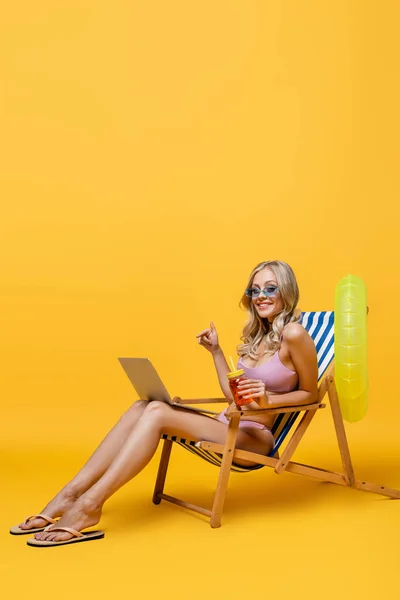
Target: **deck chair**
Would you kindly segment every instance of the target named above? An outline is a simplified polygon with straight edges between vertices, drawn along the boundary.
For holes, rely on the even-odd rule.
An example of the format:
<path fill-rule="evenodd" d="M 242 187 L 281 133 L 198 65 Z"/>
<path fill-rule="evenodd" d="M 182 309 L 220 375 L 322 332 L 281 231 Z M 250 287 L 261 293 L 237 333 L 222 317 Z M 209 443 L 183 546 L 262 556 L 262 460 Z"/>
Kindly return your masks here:
<path fill-rule="evenodd" d="M 263 409 L 245 412 L 247 416 L 265 413 L 277 415 L 272 430 L 275 440 L 275 446 L 267 456 L 234 448 L 240 419 L 244 413 L 238 409 L 230 414 L 227 437 L 224 445 L 206 441 L 185 439 L 162 434 L 163 446 L 153 496 L 153 503 L 158 504 L 165 500 L 205 515 L 210 518 L 210 524 L 213 529 L 220 526 L 230 472 L 249 472 L 266 466 L 272 467 L 277 474 L 281 474 L 285 471 L 309 476 L 324 481 L 376 493 L 393 498 L 400 498 L 400 491 L 383 486 L 355 479 L 348 445 L 334 378 L 334 312 L 303 312 L 300 322 L 310 335 L 315 343 L 318 361 L 318 397 L 315 403 L 306 405 Z M 164 493 L 164 486 L 173 442 L 220 468 L 216 491 L 211 510 L 181 500 Z M 318 410 L 326 408 L 322 401 L 327 393 L 328 395 L 343 467 L 343 474 L 291 461 L 292 456 Z M 176 404 L 202 404 L 226 402 L 226 398 L 192 399 L 179 399 Z M 256 466 L 246 467 L 235 464 L 235 458 L 257 462 Z M 288 441 L 280 457 L 279 450 L 287 437 Z M 290 431 L 292 435 L 288 438 Z"/>

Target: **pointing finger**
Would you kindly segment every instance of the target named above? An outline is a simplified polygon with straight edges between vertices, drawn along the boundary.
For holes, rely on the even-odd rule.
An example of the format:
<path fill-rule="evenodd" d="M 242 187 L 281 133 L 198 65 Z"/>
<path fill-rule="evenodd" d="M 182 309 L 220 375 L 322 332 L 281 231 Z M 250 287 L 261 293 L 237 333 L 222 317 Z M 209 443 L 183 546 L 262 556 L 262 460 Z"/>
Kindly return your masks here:
<path fill-rule="evenodd" d="M 206 335 L 210 333 L 210 329 L 206 329 L 200 332 L 200 333 L 196 335 L 196 337 L 200 337 Z"/>

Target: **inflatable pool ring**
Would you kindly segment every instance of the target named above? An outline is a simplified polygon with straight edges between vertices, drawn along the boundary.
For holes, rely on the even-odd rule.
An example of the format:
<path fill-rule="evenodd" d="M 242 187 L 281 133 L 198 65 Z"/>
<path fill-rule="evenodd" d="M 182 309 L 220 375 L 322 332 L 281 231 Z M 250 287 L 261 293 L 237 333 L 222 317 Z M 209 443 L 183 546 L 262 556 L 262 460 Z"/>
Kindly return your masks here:
<path fill-rule="evenodd" d="M 367 360 L 367 310 L 366 287 L 364 283 L 359 277 L 349 274 L 338 282 L 335 291 L 334 326 L 335 379 L 342 416 L 345 420 L 351 422 L 359 421 L 365 416 L 367 409 L 368 381 Z"/>

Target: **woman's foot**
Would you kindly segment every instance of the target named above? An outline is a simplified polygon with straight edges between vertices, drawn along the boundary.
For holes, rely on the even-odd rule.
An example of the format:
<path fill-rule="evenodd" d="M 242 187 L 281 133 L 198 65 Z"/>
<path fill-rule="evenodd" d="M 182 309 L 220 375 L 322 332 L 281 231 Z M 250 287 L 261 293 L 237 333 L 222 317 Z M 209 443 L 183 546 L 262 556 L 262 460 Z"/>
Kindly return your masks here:
<path fill-rule="evenodd" d="M 67 488 L 60 491 L 41 512 L 41 513 L 53 518 L 61 516 L 70 508 L 71 508 L 79 496 L 77 493 Z M 20 529 L 28 531 L 31 529 L 46 527 L 49 525 L 48 521 L 41 518 L 36 518 L 24 523 L 19 524 Z"/>
<path fill-rule="evenodd" d="M 100 520 L 102 511 L 100 507 L 94 503 L 91 499 L 82 496 L 75 502 L 73 506 L 66 511 L 54 527 L 68 527 L 78 531 L 96 525 Z M 61 541 L 68 540 L 74 536 L 67 532 L 54 531 L 54 533 L 50 530 L 37 533 L 33 536 L 38 540 L 57 541 Z"/>

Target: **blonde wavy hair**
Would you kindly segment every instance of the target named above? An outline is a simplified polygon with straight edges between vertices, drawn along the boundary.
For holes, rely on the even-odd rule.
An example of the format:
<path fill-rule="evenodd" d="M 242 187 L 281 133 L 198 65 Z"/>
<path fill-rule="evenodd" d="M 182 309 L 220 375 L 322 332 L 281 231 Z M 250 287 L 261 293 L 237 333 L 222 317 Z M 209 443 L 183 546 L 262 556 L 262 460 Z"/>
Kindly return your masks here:
<path fill-rule="evenodd" d="M 247 311 L 249 318 L 244 328 L 240 338 L 243 343 L 238 345 L 236 349 L 239 356 L 247 355 L 254 359 L 260 358 L 256 353 L 257 348 L 264 338 L 266 346 L 264 355 L 270 352 L 279 350 L 281 344 L 280 340 L 281 334 L 285 326 L 290 322 L 299 322 L 303 313 L 298 309 L 296 309 L 299 297 L 299 290 L 295 275 L 292 269 L 285 261 L 273 260 L 259 263 L 251 273 L 246 289 L 252 287 L 254 277 L 258 272 L 267 267 L 273 272 L 276 278 L 279 291 L 283 304 L 283 308 L 270 325 L 266 318 L 261 318 L 255 309 L 252 299 L 243 294 L 239 304 L 241 308 Z"/>

